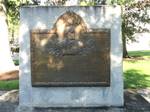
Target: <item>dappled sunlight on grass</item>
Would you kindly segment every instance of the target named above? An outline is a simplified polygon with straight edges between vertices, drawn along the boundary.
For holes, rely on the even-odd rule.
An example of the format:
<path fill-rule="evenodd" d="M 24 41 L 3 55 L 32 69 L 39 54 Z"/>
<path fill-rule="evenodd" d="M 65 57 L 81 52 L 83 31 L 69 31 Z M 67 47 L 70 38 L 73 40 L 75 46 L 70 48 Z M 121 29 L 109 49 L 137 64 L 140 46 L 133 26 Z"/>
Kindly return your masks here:
<path fill-rule="evenodd" d="M 134 69 L 142 72 L 142 73 L 150 75 L 150 60 L 138 60 L 134 61 L 124 61 L 123 64 L 124 72 L 131 69 Z"/>
<path fill-rule="evenodd" d="M 145 74 L 141 71 L 140 71 L 133 69 L 128 69 L 130 70 L 126 70 L 124 73 L 124 88 L 143 88 L 150 87 L 150 75 Z"/>
<path fill-rule="evenodd" d="M 129 55 L 134 57 L 130 59 L 125 59 L 123 63 L 124 77 L 124 87 L 127 88 L 143 88 L 150 87 L 150 51 L 133 51 L 128 53 L 130 54 Z M 133 58 L 135 57 L 140 57 L 138 58 Z"/>

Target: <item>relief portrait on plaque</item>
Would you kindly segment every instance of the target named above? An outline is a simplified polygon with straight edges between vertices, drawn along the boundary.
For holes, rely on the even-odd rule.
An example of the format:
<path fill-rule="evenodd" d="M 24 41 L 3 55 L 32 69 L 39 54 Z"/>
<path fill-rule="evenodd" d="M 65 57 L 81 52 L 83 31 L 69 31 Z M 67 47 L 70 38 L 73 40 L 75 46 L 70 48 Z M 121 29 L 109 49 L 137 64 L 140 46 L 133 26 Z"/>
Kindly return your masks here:
<path fill-rule="evenodd" d="M 31 70 L 32 82 L 32 86 L 110 86 L 110 29 L 88 29 L 87 25 L 81 16 L 72 11 L 66 11 L 65 13 L 59 16 L 53 26 L 53 28 L 44 30 L 36 29 L 31 30 Z"/>

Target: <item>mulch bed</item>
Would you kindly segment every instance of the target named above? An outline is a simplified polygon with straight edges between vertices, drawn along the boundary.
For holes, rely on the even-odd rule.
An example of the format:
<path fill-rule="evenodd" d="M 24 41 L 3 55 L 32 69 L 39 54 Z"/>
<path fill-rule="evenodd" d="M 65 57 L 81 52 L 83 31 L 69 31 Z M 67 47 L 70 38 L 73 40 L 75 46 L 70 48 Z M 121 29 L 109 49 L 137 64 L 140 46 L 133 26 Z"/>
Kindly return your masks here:
<path fill-rule="evenodd" d="M 11 70 L 13 71 L 9 71 L 2 73 L 0 73 L 0 81 L 8 80 L 12 80 L 19 79 L 19 70 Z"/>

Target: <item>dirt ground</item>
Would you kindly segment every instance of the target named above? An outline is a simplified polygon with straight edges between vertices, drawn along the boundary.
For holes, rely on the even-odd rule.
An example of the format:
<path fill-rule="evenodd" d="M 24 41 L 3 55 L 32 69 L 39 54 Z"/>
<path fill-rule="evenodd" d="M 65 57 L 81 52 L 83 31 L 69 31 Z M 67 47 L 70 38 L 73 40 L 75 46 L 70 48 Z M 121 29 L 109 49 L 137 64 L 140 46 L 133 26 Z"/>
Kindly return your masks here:
<path fill-rule="evenodd" d="M 19 70 L 11 70 L 13 71 L 3 72 L 5 73 L 0 73 L 0 81 L 9 80 L 19 79 Z"/>

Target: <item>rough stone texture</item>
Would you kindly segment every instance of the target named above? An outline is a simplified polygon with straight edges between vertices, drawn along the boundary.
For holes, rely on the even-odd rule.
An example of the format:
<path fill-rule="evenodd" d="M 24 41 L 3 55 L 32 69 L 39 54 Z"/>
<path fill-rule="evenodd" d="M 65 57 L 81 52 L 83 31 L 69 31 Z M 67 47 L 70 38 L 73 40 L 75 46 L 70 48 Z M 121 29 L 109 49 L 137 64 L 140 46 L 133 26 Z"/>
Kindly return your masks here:
<path fill-rule="evenodd" d="M 12 90 L 10 91 L 0 91 L 0 112 L 15 112 L 18 106 L 19 95 L 17 94 L 19 93 L 18 90 Z"/>
<path fill-rule="evenodd" d="M 150 88 L 145 88 L 147 89 L 142 89 L 137 92 L 140 94 L 143 98 L 144 96 L 144 99 L 148 101 L 150 104 Z"/>
<path fill-rule="evenodd" d="M 44 107 L 88 107 L 111 106 L 122 106 L 124 101 L 123 100 L 123 89 L 122 68 L 122 47 L 120 33 L 121 35 L 121 19 L 120 17 L 121 11 L 119 6 L 110 7 L 110 6 L 83 7 L 74 6 L 72 7 L 49 7 L 31 6 L 29 7 L 21 7 L 21 13 L 20 42 L 20 97 L 20 106 Z M 82 17 L 86 23 L 89 28 L 106 28 L 111 29 L 111 83 L 110 87 L 46 87 L 31 87 L 31 70 L 30 65 L 31 67 L 30 58 L 30 30 L 37 28 L 46 29 L 50 29 L 58 17 L 68 10 L 74 11 Z"/>
<path fill-rule="evenodd" d="M 6 98 L 7 100 L 0 100 L 0 107 L 0 112 L 150 112 L 150 103 L 147 101 L 145 99 L 141 94 L 145 94 L 145 90 L 146 92 L 150 92 L 150 89 L 144 89 L 144 92 L 141 88 L 141 90 L 134 90 L 128 89 L 130 90 L 125 90 L 124 95 L 125 100 L 125 104 L 124 107 L 107 107 L 85 108 L 34 108 L 27 106 L 18 106 L 18 90 L 6 91 L 0 91 L 0 98 L 1 99 L 1 97 L 6 96 L 10 99 Z M 13 97 L 13 101 L 12 103 L 12 99 L 9 97 Z M 150 97 L 150 95 L 147 96 Z M 141 91 L 140 93 L 138 92 Z"/>
<path fill-rule="evenodd" d="M 19 99 L 18 90 L 11 90 L 13 91 L 8 91 L 0 92 L 0 102 L 12 102 L 10 103 L 18 102 Z"/>
<path fill-rule="evenodd" d="M 149 110 L 149 112 L 150 112 L 150 102 L 146 99 L 144 98 L 146 97 L 142 95 L 146 93 L 145 92 L 146 91 L 147 93 L 149 93 L 150 91 L 150 89 L 144 89 L 145 90 L 144 92 L 143 90 L 143 89 L 139 89 L 141 90 L 128 89 L 130 90 L 126 90 L 124 93 L 125 102 L 125 106 L 127 110 L 135 110 L 141 112 L 139 111 L 143 111 L 144 112 Z M 150 94 L 148 94 L 147 95 L 147 97 L 150 97 Z M 139 92 L 140 91 L 140 94 Z"/>

